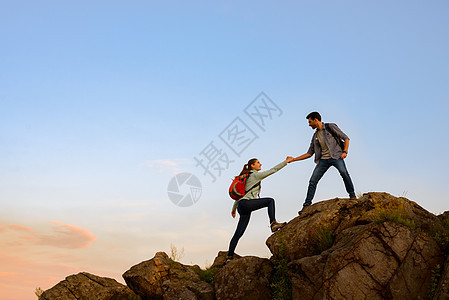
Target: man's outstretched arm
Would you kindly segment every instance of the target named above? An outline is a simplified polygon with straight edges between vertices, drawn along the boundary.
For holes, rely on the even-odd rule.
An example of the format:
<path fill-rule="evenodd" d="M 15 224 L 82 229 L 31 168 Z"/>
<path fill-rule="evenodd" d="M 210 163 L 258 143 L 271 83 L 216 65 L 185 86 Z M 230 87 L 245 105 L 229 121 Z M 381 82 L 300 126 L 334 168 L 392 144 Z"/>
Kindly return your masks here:
<path fill-rule="evenodd" d="M 308 153 L 306 153 L 302 155 L 295 158 L 293 158 L 292 162 L 297 161 L 298 161 L 310 158 L 312 155 Z"/>

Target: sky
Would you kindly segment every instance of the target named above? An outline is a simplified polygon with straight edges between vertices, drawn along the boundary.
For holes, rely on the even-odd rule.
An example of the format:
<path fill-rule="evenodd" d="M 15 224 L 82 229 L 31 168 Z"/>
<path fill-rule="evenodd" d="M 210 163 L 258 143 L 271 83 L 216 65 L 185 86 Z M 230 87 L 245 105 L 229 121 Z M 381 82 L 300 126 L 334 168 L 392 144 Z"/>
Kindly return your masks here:
<path fill-rule="evenodd" d="M 406 197 L 436 215 L 449 210 L 446 192 L 449 142 L 445 135 L 449 130 L 449 3 L 445 1 L 230 1 L 224 2 L 204 1 L 20 1 L 3 1 L 0 16 L 0 294 L 1 300 L 36 299 L 35 288 L 49 289 L 67 276 L 83 271 L 124 282 L 121 275 L 134 265 L 151 258 L 159 251 L 177 250 L 182 263 L 208 267 L 220 251 L 226 251 L 237 223 L 229 214 L 234 201 L 226 194 L 230 183 L 248 160 L 256 156 L 262 164 L 262 170 L 270 169 L 290 155 L 299 156 L 307 151 L 313 131 L 308 127 L 305 117 L 310 111 L 320 111 L 324 122 L 334 122 L 351 138 L 346 164 L 358 195 L 373 191 Z M 288 221 L 298 216 L 315 163 L 309 159 L 291 164 L 264 180 L 261 195 L 275 198 L 277 221 Z M 271 235 L 266 209 L 252 213 L 250 225 L 236 248 L 237 254 L 271 257 L 265 241 Z M 335 169 L 330 169 L 319 183 L 314 202 L 347 196 L 342 180 Z"/>

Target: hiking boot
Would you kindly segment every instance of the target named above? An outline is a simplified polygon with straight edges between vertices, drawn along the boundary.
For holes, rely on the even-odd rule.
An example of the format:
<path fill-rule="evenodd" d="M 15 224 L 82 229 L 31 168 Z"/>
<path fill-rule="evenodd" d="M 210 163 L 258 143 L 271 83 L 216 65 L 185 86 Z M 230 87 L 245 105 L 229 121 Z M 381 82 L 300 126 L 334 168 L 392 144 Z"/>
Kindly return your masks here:
<path fill-rule="evenodd" d="M 234 257 L 232 256 L 227 256 L 225 260 L 224 265 L 225 265 L 230 262 L 230 261 L 234 259 Z"/>
<path fill-rule="evenodd" d="M 356 200 L 357 199 L 356 195 L 350 195 L 349 199 L 354 200 Z"/>
<path fill-rule="evenodd" d="M 307 204 L 307 206 L 303 206 L 303 208 L 302 209 L 298 211 L 298 215 L 300 216 L 305 210 L 308 206 Z"/>
<path fill-rule="evenodd" d="M 275 232 L 286 225 L 287 224 L 286 222 L 280 223 L 279 223 L 276 221 L 275 221 L 270 224 L 271 227 L 271 231 L 274 233 Z"/>

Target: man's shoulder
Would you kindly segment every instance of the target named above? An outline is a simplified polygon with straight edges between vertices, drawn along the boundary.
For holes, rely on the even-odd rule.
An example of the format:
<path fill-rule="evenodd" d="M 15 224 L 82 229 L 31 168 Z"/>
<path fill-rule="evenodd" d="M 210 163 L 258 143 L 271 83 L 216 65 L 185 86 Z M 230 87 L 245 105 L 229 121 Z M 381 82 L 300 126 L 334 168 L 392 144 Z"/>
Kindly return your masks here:
<path fill-rule="evenodd" d="M 326 123 L 327 127 L 324 127 L 328 129 L 329 133 L 330 133 L 335 136 L 339 137 L 343 139 L 349 139 L 347 135 L 339 128 L 337 124 L 333 123 Z"/>
<path fill-rule="evenodd" d="M 336 123 L 324 123 L 325 125 L 324 124 L 324 129 L 326 129 L 332 132 L 336 132 L 336 131 L 340 130 L 340 129 Z"/>

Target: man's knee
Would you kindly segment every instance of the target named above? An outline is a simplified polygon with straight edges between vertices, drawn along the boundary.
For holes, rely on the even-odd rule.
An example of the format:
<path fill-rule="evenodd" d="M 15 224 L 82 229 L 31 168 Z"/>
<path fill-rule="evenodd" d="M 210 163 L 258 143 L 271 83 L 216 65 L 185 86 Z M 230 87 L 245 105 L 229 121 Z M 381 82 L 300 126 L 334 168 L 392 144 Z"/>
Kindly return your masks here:
<path fill-rule="evenodd" d="M 340 170 L 340 175 L 343 177 L 348 177 L 349 176 L 349 172 L 345 169 L 346 170 Z"/>

